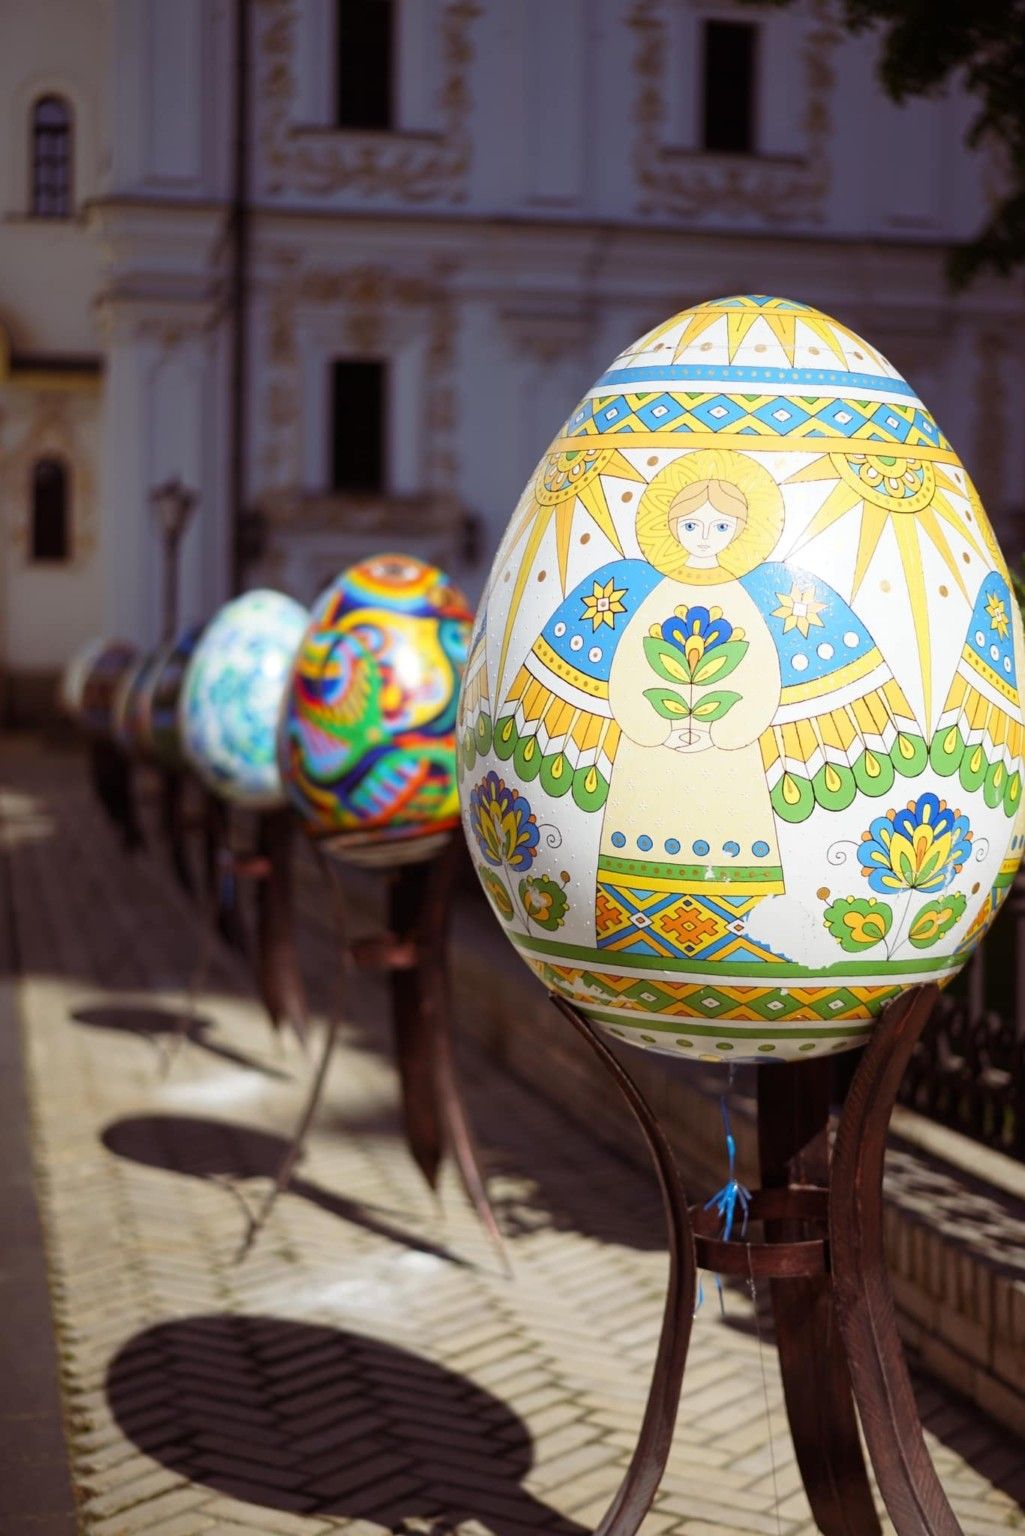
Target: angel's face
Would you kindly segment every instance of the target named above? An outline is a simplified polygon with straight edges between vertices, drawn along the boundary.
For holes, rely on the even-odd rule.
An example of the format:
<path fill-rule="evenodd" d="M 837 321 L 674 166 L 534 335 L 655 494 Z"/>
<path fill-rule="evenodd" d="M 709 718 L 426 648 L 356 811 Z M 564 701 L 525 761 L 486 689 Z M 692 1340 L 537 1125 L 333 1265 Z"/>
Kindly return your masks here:
<path fill-rule="evenodd" d="M 687 509 L 684 513 L 675 515 L 671 507 L 669 521 L 670 529 L 688 556 L 688 563 L 696 565 L 716 564 L 719 555 L 731 542 L 737 533 L 740 521 L 737 517 L 717 511 L 707 499 L 700 507 Z"/>

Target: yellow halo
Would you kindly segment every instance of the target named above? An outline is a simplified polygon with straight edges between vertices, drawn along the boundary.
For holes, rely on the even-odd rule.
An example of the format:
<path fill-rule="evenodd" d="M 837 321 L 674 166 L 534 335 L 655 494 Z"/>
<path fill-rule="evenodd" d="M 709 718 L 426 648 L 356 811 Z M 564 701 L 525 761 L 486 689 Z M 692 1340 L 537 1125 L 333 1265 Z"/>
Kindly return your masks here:
<path fill-rule="evenodd" d="M 684 584 L 707 585 L 737 579 L 764 563 L 781 535 L 784 521 L 784 505 L 781 490 L 768 470 L 742 453 L 723 449 L 707 449 L 683 455 L 654 476 L 639 502 L 635 531 L 642 554 L 655 569 Z M 747 504 L 747 520 L 730 545 L 721 552 L 717 566 L 705 569 L 689 566 L 687 555 L 669 527 L 669 512 L 680 491 L 699 481 L 718 479 L 738 487 Z"/>

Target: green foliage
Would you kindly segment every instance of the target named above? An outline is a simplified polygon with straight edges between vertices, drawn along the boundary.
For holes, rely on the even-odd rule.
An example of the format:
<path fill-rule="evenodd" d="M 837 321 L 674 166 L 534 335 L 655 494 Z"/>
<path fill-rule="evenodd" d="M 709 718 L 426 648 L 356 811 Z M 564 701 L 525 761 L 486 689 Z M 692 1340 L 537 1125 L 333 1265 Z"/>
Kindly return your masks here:
<path fill-rule="evenodd" d="M 691 712 L 690 705 L 671 689 L 661 688 L 645 689 L 643 695 L 661 717 L 674 722 L 687 718 Z"/>
<path fill-rule="evenodd" d="M 954 80 L 961 84 L 976 108 L 966 137 L 967 145 L 996 147 L 1005 166 L 1006 186 L 976 239 L 952 252 L 948 267 L 954 286 L 962 287 L 984 269 L 1007 275 L 1025 266 L 1025 45 L 1025 0 L 877 0 L 838 0 L 843 22 L 852 33 L 876 30 L 880 43 L 878 74 L 885 91 L 899 104 L 916 97 L 940 95 Z M 784 8 L 794 0 L 745 0 L 749 4 Z"/>
<path fill-rule="evenodd" d="M 916 913 L 908 933 L 908 938 L 913 946 L 920 949 L 929 947 L 950 930 L 963 916 L 966 906 L 966 896 L 956 891 L 924 904 Z"/>
<path fill-rule="evenodd" d="M 519 882 L 518 890 L 520 901 L 527 919 L 548 932 L 554 932 L 564 923 L 569 904 L 562 886 L 548 875 L 529 876 Z"/>
<path fill-rule="evenodd" d="M 647 660 L 655 673 L 668 682 L 701 685 L 723 680 L 735 670 L 748 650 L 747 641 L 729 641 L 715 645 L 698 657 L 693 664 L 678 646 L 659 637 L 649 635 L 644 638 L 643 645 Z"/>
<path fill-rule="evenodd" d="M 742 696 L 738 693 L 724 690 L 705 693 L 692 709 L 693 718 L 708 724 L 721 719 Z"/>
<path fill-rule="evenodd" d="M 693 680 L 690 666 L 683 652 L 676 646 L 660 638 L 648 635 L 644 638 L 643 645 L 646 657 L 654 672 L 666 681 L 678 683 L 688 683 Z"/>
<path fill-rule="evenodd" d="M 892 927 L 893 912 L 889 905 L 874 898 L 845 897 L 834 899 L 824 912 L 825 926 L 846 952 L 855 953 L 868 949 L 884 940 Z"/>
<path fill-rule="evenodd" d="M 748 650 L 748 643 L 744 641 L 728 641 L 715 646 L 700 658 L 693 670 L 693 680 L 695 684 L 703 685 L 713 681 L 721 681 L 731 674 L 739 664 Z"/>

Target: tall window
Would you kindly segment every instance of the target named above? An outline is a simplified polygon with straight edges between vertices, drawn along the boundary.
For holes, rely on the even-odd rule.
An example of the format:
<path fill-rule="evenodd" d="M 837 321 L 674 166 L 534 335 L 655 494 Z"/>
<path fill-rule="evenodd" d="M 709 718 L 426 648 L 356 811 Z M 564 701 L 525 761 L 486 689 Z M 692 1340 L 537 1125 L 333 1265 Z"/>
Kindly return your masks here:
<path fill-rule="evenodd" d="M 745 22 L 707 21 L 704 25 L 703 145 L 706 150 L 735 153 L 753 153 L 755 149 L 755 76 L 757 29 L 755 25 Z"/>
<path fill-rule="evenodd" d="M 335 360 L 332 371 L 332 488 L 337 491 L 383 493 L 387 487 L 386 458 L 387 430 L 387 366 L 382 360 Z"/>
<path fill-rule="evenodd" d="M 337 0 L 337 126 L 350 129 L 390 129 L 394 123 L 393 0 Z"/>
<path fill-rule="evenodd" d="M 36 461 L 32 468 L 30 550 L 33 561 L 61 562 L 69 559 L 69 529 L 68 480 L 66 467 L 62 460 L 47 456 Z"/>
<path fill-rule="evenodd" d="M 38 98 L 32 109 L 31 178 L 31 212 L 38 217 L 69 218 L 72 212 L 71 157 L 71 113 L 67 101 L 55 94 Z"/>

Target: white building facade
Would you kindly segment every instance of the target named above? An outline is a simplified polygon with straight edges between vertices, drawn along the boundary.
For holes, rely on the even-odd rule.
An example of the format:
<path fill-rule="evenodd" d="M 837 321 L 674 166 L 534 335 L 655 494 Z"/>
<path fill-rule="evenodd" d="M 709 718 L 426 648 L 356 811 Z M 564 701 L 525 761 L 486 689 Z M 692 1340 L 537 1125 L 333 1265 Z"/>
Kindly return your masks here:
<path fill-rule="evenodd" d="M 844 35 L 827 0 L 767 11 L 711 0 L 0 0 L 0 96 L 10 150 L 0 164 L 0 664 L 8 719 L 45 709 L 56 671 L 86 637 L 117 632 L 148 646 L 158 639 L 161 545 L 149 494 L 177 477 L 200 498 L 183 544 L 181 621 L 209 615 L 239 581 L 275 584 L 307 602 L 344 562 L 375 550 L 400 547 L 438 560 L 475 592 L 525 478 L 585 387 L 625 343 L 677 309 L 715 294 L 766 291 L 811 302 L 867 335 L 915 385 L 963 456 L 1011 547 L 1025 494 L 1025 435 L 1012 430 L 1011 402 L 1025 387 L 1025 305 L 1018 287 L 986 279 L 953 297 L 943 276 L 947 248 L 977 230 L 994 189 L 986 162 L 962 148 L 970 107 L 955 95 L 896 109 L 875 84 L 873 40 Z"/>

